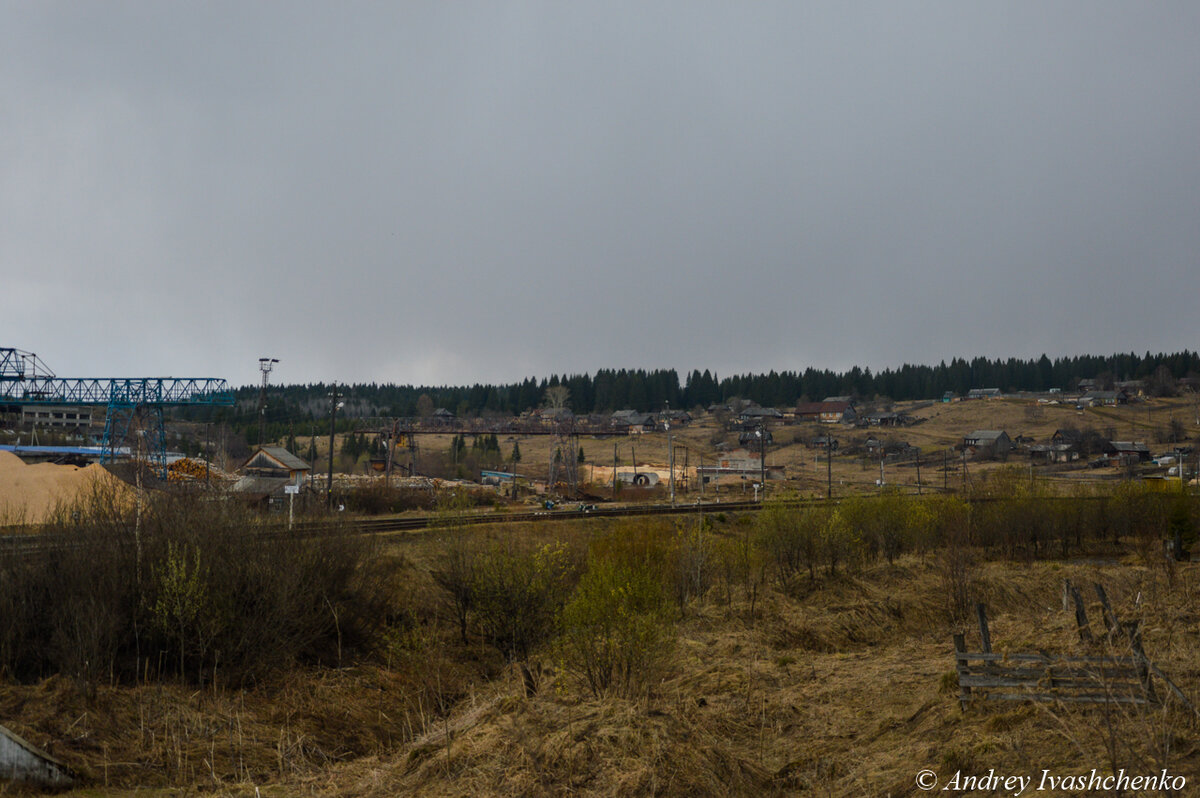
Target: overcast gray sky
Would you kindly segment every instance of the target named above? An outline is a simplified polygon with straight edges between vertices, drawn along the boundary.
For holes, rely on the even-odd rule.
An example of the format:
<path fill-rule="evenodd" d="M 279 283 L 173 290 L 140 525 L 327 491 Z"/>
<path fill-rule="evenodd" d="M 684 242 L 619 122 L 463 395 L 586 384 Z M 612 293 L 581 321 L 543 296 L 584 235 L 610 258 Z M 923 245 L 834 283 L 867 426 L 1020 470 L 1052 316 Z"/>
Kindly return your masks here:
<path fill-rule="evenodd" d="M 0 344 L 36 352 L 61 376 L 218 376 L 240 385 L 258 382 L 257 358 L 279 357 L 274 382 L 343 381 L 458 384 L 625 367 L 711 368 L 720 374 L 936 362 L 956 356 L 1024 357 L 1197 349 L 1200 257 L 1200 3 L 1166 2 L 468 2 L 0 2 Z"/>

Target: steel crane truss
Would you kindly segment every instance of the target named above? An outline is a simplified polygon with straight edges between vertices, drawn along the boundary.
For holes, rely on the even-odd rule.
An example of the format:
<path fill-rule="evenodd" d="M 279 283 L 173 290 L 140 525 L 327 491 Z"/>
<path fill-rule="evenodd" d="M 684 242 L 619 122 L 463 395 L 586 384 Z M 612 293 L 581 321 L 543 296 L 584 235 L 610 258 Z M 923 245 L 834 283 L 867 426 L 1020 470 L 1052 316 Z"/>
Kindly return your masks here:
<path fill-rule="evenodd" d="M 123 406 L 153 405 L 170 406 L 220 405 L 229 406 L 234 403 L 233 394 L 225 380 L 212 378 L 63 378 L 35 376 L 16 380 L 0 381 L 0 402 L 24 405 L 88 405 Z"/>
<path fill-rule="evenodd" d="M 101 462 L 111 462 L 139 418 L 140 439 L 129 447 L 131 452 L 144 452 L 153 462 L 160 476 L 166 476 L 166 441 L 162 409 L 166 406 L 233 406 L 234 397 L 225 380 L 212 378 L 62 378 L 48 376 L 28 376 L 23 373 L 23 364 L 14 360 L 3 369 L 13 376 L 0 381 L 0 404 L 17 405 L 105 406 L 107 410 L 105 428 L 101 449 Z M 1 355 L 14 350 L 0 350 Z"/>
<path fill-rule="evenodd" d="M 147 404 L 143 405 L 110 405 L 107 410 L 104 436 L 101 447 L 101 463 L 108 463 L 114 460 L 121 441 L 127 441 L 131 428 L 138 437 L 138 441 L 128 444 L 130 453 L 139 459 L 145 457 L 152 461 L 154 471 L 163 479 L 166 475 L 166 437 L 161 404 Z"/>

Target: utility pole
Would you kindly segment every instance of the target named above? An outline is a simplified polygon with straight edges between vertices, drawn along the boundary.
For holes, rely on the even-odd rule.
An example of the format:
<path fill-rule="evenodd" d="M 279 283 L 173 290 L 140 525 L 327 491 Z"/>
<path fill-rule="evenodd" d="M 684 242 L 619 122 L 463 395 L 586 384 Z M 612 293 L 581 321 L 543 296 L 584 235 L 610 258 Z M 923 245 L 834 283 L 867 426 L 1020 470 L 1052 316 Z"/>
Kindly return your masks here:
<path fill-rule="evenodd" d="M 673 443 L 673 437 L 670 431 L 670 424 L 668 420 L 666 423 L 666 430 L 668 434 L 669 464 L 669 489 L 671 505 L 675 506 L 675 476 L 674 465 L 675 459 Z"/>
<path fill-rule="evenodd" d="M 760 441 L 760 483 L 762 491 L 762 499 L 765 503 L 765 495 L 766 491 L 765 484 L 765 458 L 766 432 L 764 424 L 760 423 L 758 434 Z"/>
<path fill-rule="evenodd" d="M 684 477 L 685 493 L 690 493 L 691 481 L 690 483 L 689 460 L 689 451 L 687 447 L 684 447 L 684 460 L 683 473 Z"/>
<path fill-rule="evenodd" d="M 328 465 L 327 502 L 327 509 L 332 509 L 332 490 L 334 459 L 334 451 L 336 424 L 336 412 L 338 408 L 338 396 L 337 385 L 335 381 L 330 394 L 331 402 L 331 412 L 330 443 Z"/>
<path fill-rule="evenodd" d="M 831 460 L 832 460 L 832 437 L 828 432 L 826 435 L 827 461 L 827 500 L 831 500 L 832 493 Z"/>
<path fill-rule="evenodd" d="M 262 383 L 260 393 L 260 410 L 259 447 L 264 444 L 265 426 L 266 399 L 269 377 L 274 365 L 279 362 L 278 359 L 265 357 L 259 359 L 259 366 L 262 373 Z"/>
<path fill-rule="evenodd" d="M 617 478 L 618 456 L 618 445 L 614 441 L 613 458 L 612 485 L 612 497 L 614 501 L 617 494 Z"/>
<path fill-rule="evenodd" d="M 918 496 L 922 495 L 921 477 L 920 470 L 921 461 L 920 458 L 920 451 L 918 448 L 916 459 L 917 488 Z"/>
<path fill-rule="evenodd" d="M 398 435 L 399 419 L 393 419 L 393 426 L 388 436 L 385 471 L 385 487 L 390 488 L 390 479 L 392 468 L 393 458 L 393 454 Z"/>

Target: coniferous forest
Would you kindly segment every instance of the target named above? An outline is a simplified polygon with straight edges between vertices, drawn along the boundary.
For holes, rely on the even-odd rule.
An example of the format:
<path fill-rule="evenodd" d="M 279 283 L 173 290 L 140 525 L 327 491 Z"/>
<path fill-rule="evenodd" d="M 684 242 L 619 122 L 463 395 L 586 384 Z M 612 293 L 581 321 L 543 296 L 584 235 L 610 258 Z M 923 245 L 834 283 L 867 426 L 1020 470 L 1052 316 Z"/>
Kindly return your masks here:
<path fill-rule="evenodd" d="M 858 367 L 842 372 L 814 369 L 725 376 L 694 370 L 681 377 L 675 369 L 601 369 L 593 374 L 557 375 L 502 385 L 426 386 L 367 383 L 338 385 L 339 398 L 345 403 L 338 415 L 345 420 L 370 416 L 409 417 L 426 415 L 441 407 L 460 417 L 512 416 L 544 404 L 548 387 L 563 385 L 568 389 L 567 405 L 575 414 L 604 413 L 626 408 L 646 412 L 671 408 L 687 410 L 730 401 L 735 397 L 765 406 L 783 407 L 836 395 L 902 401 L 940 398 L 947 391 L 962 395 L 973 388 L 998 388 L 1005 392 L 1073 391 L 1082 379 L 1094 379 L 1102 389 L 1126 380 L 1143 380 L 1151 395 L 1173 395 L 1181 378 L 1200 376 L 1200 354 L 1185 350 L 1176 354 L 1124 354 L 1027 359 L 956 358 L 936 365 L 904 365 L 875 372 Z M 272 386 L 266 414 L 269 425 L 327 418 L 332 384 L 317 384 Z M 248 386 L 238 389 L 239 408 L 220 414 L 233 423 L 257 424 L 258 387 Z"/>

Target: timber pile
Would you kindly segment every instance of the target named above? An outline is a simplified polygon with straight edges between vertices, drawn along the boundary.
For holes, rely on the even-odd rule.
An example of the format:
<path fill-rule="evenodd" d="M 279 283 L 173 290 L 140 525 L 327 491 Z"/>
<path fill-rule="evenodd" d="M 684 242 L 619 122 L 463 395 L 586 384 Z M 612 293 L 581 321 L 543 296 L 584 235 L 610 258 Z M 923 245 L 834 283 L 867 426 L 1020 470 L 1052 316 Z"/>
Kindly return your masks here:
<path fill-rule="evenodd" d="M 181 458 L 167 466 L 167 480 L 177 482 L 199 480 L 228 480 L 232 478 L 218 467 L 188 458 Z"/>

